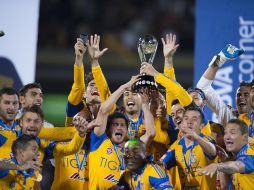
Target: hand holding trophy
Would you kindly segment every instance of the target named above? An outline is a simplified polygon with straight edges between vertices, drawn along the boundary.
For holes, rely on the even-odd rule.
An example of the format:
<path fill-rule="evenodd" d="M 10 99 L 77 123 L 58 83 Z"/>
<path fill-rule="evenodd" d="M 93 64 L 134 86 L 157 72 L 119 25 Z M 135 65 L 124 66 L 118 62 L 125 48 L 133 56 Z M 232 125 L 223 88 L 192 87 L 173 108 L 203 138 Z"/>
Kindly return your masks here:
<path fill-rule="evenodd" d="M 137 46 L 138 52 L 140 59 L 141 63 L 146 62 L 150 64 L 152 64 L 157 50 L 158 43 L 155 37 L 151 35 L 145 35 L 144 37 L 139 39 Z M 153 90 L 157 89 L 157 85 L 155 81 L 153 76 L 149 76 L 143 73 L 141 73 L 140 80 L 134 84 L 134 90 L 139 92 L 141 88 L 148 88 Z"/>

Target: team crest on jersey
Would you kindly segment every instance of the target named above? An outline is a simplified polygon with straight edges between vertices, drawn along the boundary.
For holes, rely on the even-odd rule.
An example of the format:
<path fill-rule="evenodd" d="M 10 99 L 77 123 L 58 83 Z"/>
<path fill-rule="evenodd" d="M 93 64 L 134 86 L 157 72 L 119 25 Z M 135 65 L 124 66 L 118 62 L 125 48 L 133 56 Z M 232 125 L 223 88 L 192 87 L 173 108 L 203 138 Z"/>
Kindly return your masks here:
<path fill-rule="evenodd" d="M 109 181 L 116 183 L 120 182 L 119 181 L 113 178 L 116 176 L 114 174 L 110 174 L 108 175 L 103 179 Z"/>
<path fill-rule="evenodd" d="M 107 148 L 106 152 L 108 155 L 112 153 L 112 148 L 110 147 L 108 148 Z"/>

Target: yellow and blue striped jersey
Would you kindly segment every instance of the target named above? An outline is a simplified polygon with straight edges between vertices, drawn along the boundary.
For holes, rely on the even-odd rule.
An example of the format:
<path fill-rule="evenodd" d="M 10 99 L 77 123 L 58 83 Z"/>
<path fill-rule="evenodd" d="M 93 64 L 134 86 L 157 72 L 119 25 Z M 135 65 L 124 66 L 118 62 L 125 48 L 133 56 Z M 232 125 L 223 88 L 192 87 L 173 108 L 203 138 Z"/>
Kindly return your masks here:
<path fill-rule="evenodd" d="M 254 179 L 254 150 L 251 148 L 250 148 L 249 144 L 244 145 L 237 155 L 236 161 L 241 161 L 245 166 L 245 172 L 243 173 L 238 173 L 232 174 L 232 182 L 236 190 L 248 190 L 253 189 Z"/>
<path fill-rule="evenodd" d="M 139 173 L 135 174 L 133 174 L 128 170 L 125 171 L 121 177 L 121 178 L 118 184 L 119 187 L 124 186 L 126 190 L 127 189 L 149 190 L 156 189 L 165 190 L 173 188 L 171 184 L 170 183 L 169 178 L 165 171 L 158 165 L 154 163 L 146 163 L 142 168 Z"/>
<path fill-rule="evenodd" d="M 202 175 L 196 171 L 198 168 L 202 168 L 214 162 L 215 157 L 211 157 L 203 152 L 202 148 L 195 141 L 190 147 L 186 147 L 184 138 L 182 137 L 176 141 L 168 151 L 162 158 L 161 161 L 165 164 L 170 168 L 176 166 L 178 166 L 179 177 L 181 184 L 182 189 L 203 189 L 212 190 L 216 189 L 215 182 L 215 177 L 211 178 L 208 176 Z M 202 134 L 199 135 L 206 140 L 210 140 Z"/>

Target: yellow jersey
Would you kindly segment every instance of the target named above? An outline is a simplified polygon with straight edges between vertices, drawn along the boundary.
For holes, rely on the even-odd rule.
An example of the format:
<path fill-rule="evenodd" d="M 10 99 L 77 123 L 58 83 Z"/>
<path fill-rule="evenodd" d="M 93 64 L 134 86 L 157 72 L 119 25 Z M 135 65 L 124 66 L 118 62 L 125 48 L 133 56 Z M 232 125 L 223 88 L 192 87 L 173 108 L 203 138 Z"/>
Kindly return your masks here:
<path fill-rule="evenodd" d="M 130 189 L 141 190 L 147 190 L 158 189 L 162 190 L 173 189 L 172 185 L 170 183 L 169 178 L 165 171 L 158 165 L 154 163 L 146 163 L 142 168 L 137 174 L 133 174 L 128 170 L 125 171 L 121 177 L 121 178 L 118 184 L 119 187 L 123 186 Z"/>
<path fill-rule="evenodd" d="M 190 147 L 186 147 L 184 138 L 182 137 L 175 142 L 165 155 L 161 159 L 163 163 L 167 165 L 168 169 L 175 166 L 178 166 L 179 177 L 181 184 L 181 189 L 201 189 L 212 190 L 216 189 L 215 182 L 216 181 L 215 177 L 211 178 L 208 176 L 202 175 L 196 171 L 198 168 L 202 168 L 214 162 L 215 157 L 211 157 L 204 153 L 201 147 L 195 141 Z M 199 135 L 206 140 L 210 140 L 202 134 Z"/>
<path fill-rule="evenodd" d="M 246 145 L 242 147 L 238 154 L 236 159 L 237 161 L 241 161 L 245 166 L 245 172 L 243 173 L 238 173 L 232 174 L 232 181 L 233 185 L 236 190 L 248 190 L 253 189 L 254 179 L 254 150 L 251 148 L 250 148 L 249 144 L 246 144 Z M 232 184 L 228 185 L 231 186 L 231 185 Z"/>
<path fill-rule="evenodd" d="M 79 152 L 73 155 L 61 157 L 55 157 L 55 176 L 56 176 L 51 187 L 52 190 L 59 190 L 57 189 L 66 190 L 87 190 L 88 188 L 88 157 L 87 153 L 88 152 L 83 149 L 82 148 Z M 79 168 L 78 163 L 79 161 L 82 165 L 82 162 L 84 162 L 84 166 L 80 169 Z M 78 158 L 76 156 L 77 154 Z"/>
<path fill-rule="evenodd" d="M 109 188 L 117 184 L 120 178 L 121 171 L 125 170 L 124 169 L 124 165 L 123 158 L 124 148 L 122 148 L 118 146 L 113 144 L 110 139 L 106 136 L 106 132 L 100 136 L 96 136 L 93 131 L 91 135 L 90 145 L 89 162 L 88 160 L 89 166 L 89 189 L 107 190 Z"/>
<path fill-rule="evenodd" d="M 6 159 L 10 158 L 11 149 L 13 141 L 17 138 L 17 134 L 16 131 L 13 130 L 0 128 L 0 158 L 8 158 Z"/>
<path fill-rule="evenodd" d="M 239 119 L 245 122 L 249 127 L 249 136 L 252 137 L 254 136 L 254 128 L 253 130 L 254 124 L 254 112 L 251 112 L 249 113 L 240 114 L 239 116 Z"/>
<path fill-rule="evenodd" d="M 30 190 L 34 189 L 34 185 L 36 181 L 40 181 L 40 179 L 38 177 L 38 172 L 33 171 L 35 170 L 30 169 L 30 170 L 23 171 L 15 170 L 0 170 L 0 189 L 3 190 L 7 190 L 12 189 L 16 190 L 25 189 Z M 15 158 L 12 158 L 12 162 L 16 164 L 17 164 L 17 162 Z"/>

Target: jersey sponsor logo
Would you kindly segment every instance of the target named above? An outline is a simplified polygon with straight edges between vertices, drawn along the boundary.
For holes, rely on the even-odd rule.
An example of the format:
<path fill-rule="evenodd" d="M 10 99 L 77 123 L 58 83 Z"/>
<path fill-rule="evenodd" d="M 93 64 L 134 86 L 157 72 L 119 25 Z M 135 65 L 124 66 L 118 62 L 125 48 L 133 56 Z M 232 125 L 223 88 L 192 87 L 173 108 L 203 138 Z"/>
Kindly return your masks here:
<path fill-rule="evenodd" d="M 110 174 L 108 175 L 103 179 L 109 181 L 116 183 L 118 183 L 118 180 L 114 179 L 115 175 L 114 174 Z"/>
<path fill-rule="evenodd" d="M 108 149 L 107 147 L 106 154 L 108 155 L 112 153 L 113 151 L 111 147 L 109 147 Z"/>
<path fill-rule="evenodd" d="M 61 160 L 61 166 L 63 167 L 67 167 L 78 168 L 78 166 L 77 162 L 75 158 L 67 157 L 63 157 Z M 85 162 L 85 168 L 83 169 L 87 170 L 87 162 Z"/>
<path fill-rule="evenodd" d="M 74 172 L 70 177 L 70 179 L 79 180 L 84 181 L 88 181 L 88 178 L 82 177 L 84 178 L 80 177 L 80 176 L 78 172 Z"/>
<path fill-rule="evenodd" d="M 100 166 L 100 167 L 105 168 L 107 168 L 113 171 L 118 170 L 120 170 L 119 165 L 119 163 L 115 162 L 117 161 L 106 159 L 108 158 L 101 157 Z"/>

